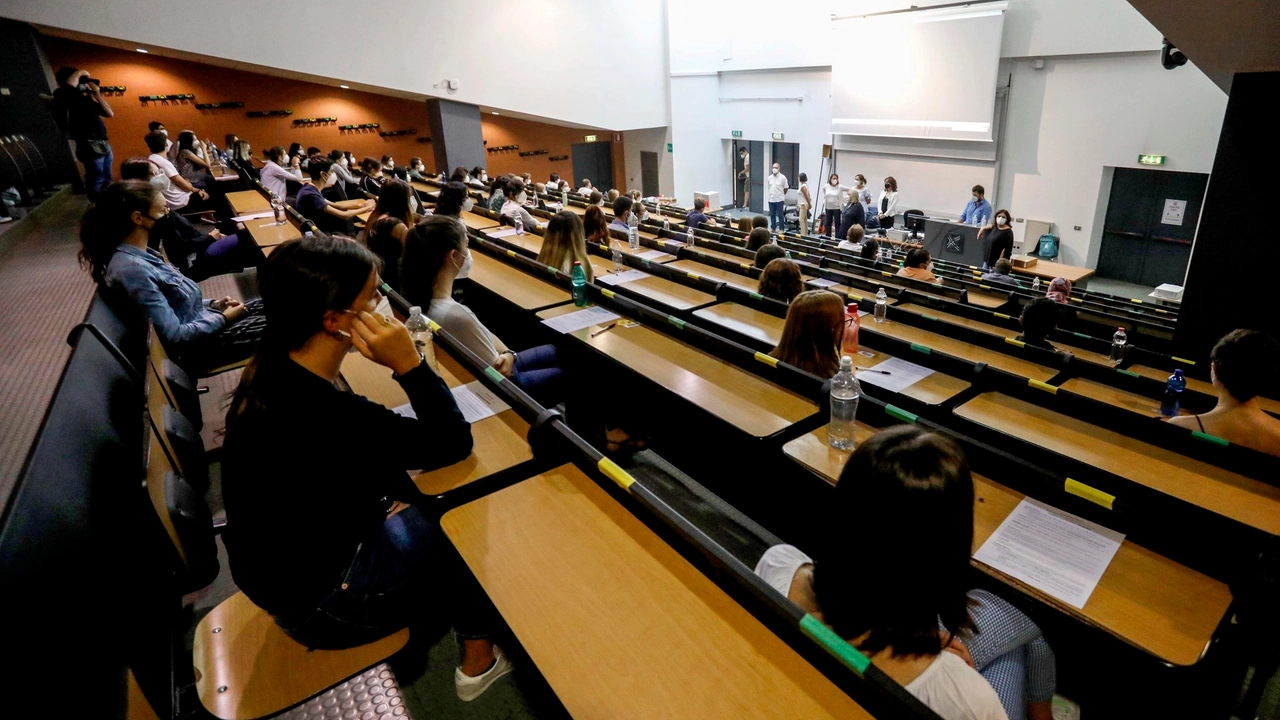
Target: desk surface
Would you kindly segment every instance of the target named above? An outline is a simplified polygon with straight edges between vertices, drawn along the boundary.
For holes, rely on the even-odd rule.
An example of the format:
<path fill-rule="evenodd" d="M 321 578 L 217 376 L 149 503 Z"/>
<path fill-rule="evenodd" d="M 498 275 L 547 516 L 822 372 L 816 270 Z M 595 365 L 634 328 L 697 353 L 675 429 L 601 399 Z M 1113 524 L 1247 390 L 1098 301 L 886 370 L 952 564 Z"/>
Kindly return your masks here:
<path fill-rule="evenodd" d="M 510 409 L 472 424 L 473 450 L 469 457 L 455 464 L 417 475 L 414 480 L 420 491 L 429 495 L 443 493 L 532 459 L 532 452 L 526 440 L 529 426 L 514 410 Z M 391 376 L 391 371 L 368 360 L 356 352 L 347 354 L 342 367 L 342 376 L 353 391 L 389 408 L 399 407 L 409 402 L 402 388 Z M 475 377 L 444 351 L 435 351 L 429 360 L 451 389 L 474 381 Z"/>
<path fill-rule="evenodd" d="M 638 295 L 677 311 L 683 311 L 717 302 L 715 296 L 660 277 L 650 276 L 645 278 L 615 286 L 609 289 L 621 289 Z"/>
<path fill-rule="evenodd" d="M 959 325 L 991 335 L 1002 337 L 1015 337 L 1019 334 L 1016 330 L 1003 328 L 999 326 L 910 303 L 902 303 L 895 307 L 917 314 L 932 316 L 953 324 Z M 1112 367 L 1107 356 L 1096 352 L 1068 345 L 1055 339 L 1052 344 L 1072 354 L 1078 359 Z"/>
<path fill-rule="evenodd" d="M 1162 401 L 1106 385 L 1086 378 L 1071 378 L 1061 384 L 1061 388 L 1095 400 L 1149 417 L 1161 417 L 1160 409 Z M 1179 413 L 1184 415 L 1191 414 L 1183 408 Z"/>
<path fill-rule="evenodd" d="M 695 274 L 742 289 L 748 292 L 757 292 L 759 282 L 751 277 L 720 268 L 704 264 L 691 260 L 679 260 L 667 266 L 685 272 Z"/>
<path fill-rule="evenodd" d="M 739 264 L 749 266 L 753 264 L 754 258 L 747 258 L 703 247 L 696 244 L 693 248 L 689 248 L 689 252 L 693 253 L 695 256 L 700 254 Z"/>
<path fill-rule="evenodd" d="M 1057 277 L 1062 277 L 1074 284 L 1091 277 L 1095 274 L 1095 270 L 1086 268 L 1042 260 L 1038 260 L 1036 264 L 1030 267 L 1013 267 L 1014 274 L 1022 274 L 1051 280 Z"/>
<path fill-rule="evenodd" d="M 270 210 L 270 200 L 257 190 L 250 190 L 227 193 L 226 197 L 235 215 L 240 215 Z"/>
<path fill-rule="evenodd" d="M 472 252 L 473 264 L 469 279 L 526 310 L 535 310 L 550 307 L 571 301 L 571 297 L 568 292 L 548 283 L 542 281 L 514 267 L 509 266 L 480 252 Z"/>
<path fill-rule="evenodd" d="M 659 385 L 755 437 L 767 437 L 813 415 L 819 409 L 815 402 L 705 352 L 643 325 L 628 328 L 620 325 L 595 337 L 589 337 L 599 326 L 593 326 L 569 334 Z M 538 317 L 544 319 L 561 315 L 579 309 L 574 307 L 562 307 L 539 312 Z"/>
<path fill-rule="evenodd" d="M 953 411 L 956 415 L 1051 451 L 1069 457 L 1270 534 L 1280 534 L 1280 488 L 1126 436 L 1000 393 L 987 392 L 961 405 Z"/>
<path fill-rule="evenodd" d="M 974 292 L 970 291 L 965 296 L 968 304 L 989 309 L 993 309 L 1005 305 L 1008 301 L 1008 296 L 993 296 L 984 294 L 980 292 Z"/>
<path fill-rule="evenodd" d="M 865 711 L 574 466 L 565 465 L 448 512 L 440 524 L 570 714 L 579 718 L 817 718 L 834 717 L 871 718 Z"/>
<path fill-rule="evenodd" d="M 249 220 L 243 223 L 246 229 L 260 248 L 265 248 L 277 246 L 289 240 L 302 237 L 301 232 L 290 221 L 280 226 L 272 217 Z"/>
<path fill-rule="evenodd" d="M 1077 609 L 974 560 L 973 566 L 1090 625 L 1099 628 L 1166 661 L 1178 665 L 1191 665 L 1199 659 L 1233 600 L 1228 586 L 1126 540 L 1117 552 L 1083 609 Z M 974 549 L 975 553 L 1023 498 L 1021 494 L 975 473 Z M 783 446 L 786 455 L 834 485 L 851 452 L 832 449 L 826 441 L 826 425 Z M 854 439 L 860 443 L 877 431 L 859 422 Z"/>
<path fill-rule="evenodd" d="M 973 362 L 985 362 L 990 366 L 1019 376 L 1042 381 L 1046 381 L 1057 375 L 1058 371 L 1014 356 L 970 344 L 913 326 L 889 320 L 883 323 L 864 323 L 863 329 L 887 335 L 907 342 L 916 343 L 947 354 Z"/>
<path fill-rule="evenodd" d="M 479 230 L 500 226 L 500 222 L 478 214 L 470 212 L 461 212 L 460 217 L 465 225 L 469 228 Z"/>

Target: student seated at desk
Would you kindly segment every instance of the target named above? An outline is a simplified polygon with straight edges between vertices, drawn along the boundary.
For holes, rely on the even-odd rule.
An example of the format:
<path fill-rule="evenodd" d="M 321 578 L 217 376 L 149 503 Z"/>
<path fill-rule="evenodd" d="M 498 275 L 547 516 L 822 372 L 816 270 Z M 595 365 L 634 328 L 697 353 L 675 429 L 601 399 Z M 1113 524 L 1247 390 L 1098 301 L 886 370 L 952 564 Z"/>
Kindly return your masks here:
<path fill-rule="evenodd" d="M 581 181 L 581 185 L 577 191 L 578 194 L 585 196 L 589 196 L 597 190 L 592 185 L 590 180 L 585 178 Z"/>
<path fill-rule="evenodd" d="M 378 258 L 357 242 L 319 236 L 288 241 L 277 248 L 262 271 L 262 292 L 271 310 L 272 332 L 241 378 L 227 415 L 223 462 L 223 488 L 229 526 L 224 537 L 233 578 L 240 589 L 294 639 L 311 648 L 345 648 L 367 643 L 411 625 L 429 631 L 450 620 L 462 645 L 462 666 L 455 671 L 455 690 L 462 700 L 472 700 L 512 667 L 488 636 L 498 623 L 495 611 L 437 525 L 412 504 L 423 498 L 405 471 L 434 469 L 465 460 L 473 448 L 471 431 L 445 383 L 430 369 L 401 322 L 374 312 L 379 300 Z M 416 417 L 406 417 L 336 386 L 343 360 L 352 347 L 370 360 L 391 370 L 408 397 Z"/>
<path fill-rule="evenodd" d="M 610 246 L 614 242 L 609 232 L 607 219 L 603 211 L 597 206 L 591 205 L 586 208 L 583 218 L 583 225 L 586 242 Z"/>
<path fill-rule="evenodd" d="M 359 185 L 360 189 L 369 194 L 375 196 L 379 195 L 382 185 L 388 180 L 378 159 L 371 157 L 364 157 L 360 163 L 360 168 L 363 175 L 360 180 Z"/>
<path fill-rule="evenodd" d="M 838 249 L 854 252 L 861 252 L 865 231 L 861 224 L 852 224 L 847 230 L 844 238 L 838 244 Z"/>
<path fill-rule="evenodd" d="M 904 267 L 898 270 L 896 276 L 933 283 L 941 283 L 941 279 L 935 276 L 932 270 L 933 263 L 929 252 L 922 248 L 915 248 L 908 252 Z"/>
<path fill-rule="evenodd" d="M 1073 285 L 1067 279 L 1060 277 L 1056 277 L 1050 282 L 1046 293 L 1046 297 L 1055 302 L 1064 305 L 1068 304 Z"/>
<path fill-rule="evenodd" d="M 412 157 L 410 163 L 408 170 L 408 176 L 410 180 L 424 182 L 427 180 L 426 171 L 426 167 L 421 157 Z"/>
<path fill-rule="evenodd" d="M 596 190 L 592 190 L 588 197 L 588 204 L 597 207 L 603 208 L 605 202 L 603 194 Z"/>
<path fill-rule="evenodd" d="M 461 213 L 470 211 L 474 206 L 474 201 L 470 196 L 467 186 L 460 182 L 450 180 L 439 192 L 434 214 L 438 216 L 450 217 L 455 219 L 465 229 L 465 225 L 461 218 Z"/>
<path fill-rule="evenodd" d="M 763 269 L 767 267 L 769 263 L 778 258 L 786 258 L 787 254 L 785 249 L 775 244 L 768 244 L 757 250 L 754 262 L 755 267 Z"/>
<path fill-rule="evenodd" d="M 463 183 L 465 186 L 469 181 L 470 177 L 465 167 L 461 166 L 456 166 L 446 180 L 450 182 L 455 181 Z"/>
<path fill-rule="evenodd" d="M 1218 437 L 1233 443 L 1265 453 L 1280 456 L 1280 421 L 1263 410 L 1258 401 L 1261 392 L 1270 386 L 1274 389 L 1275 378 L 1280 377 L 1280 343 L 1266 334 L 1252 330 L 1238 329 L 1227 334 L 1214 346 L 1210 358 L 1211 379 L 1219 398 L 1214 409 L 1204 414 L 1170 419 L 1170 423 Z"/>
<path fill-rule="evenodd" d="M 526 186 L 522 180 L 514 178 L 507 184 L 505 192 L 506 199 L 499 214 L 512 220 L 510 224 L 514 225 L 514 219 L 520 216 L 524 229 L 529 230 L 542 227 L 523 205 L 527 200 Z"/>
<path fill-rule="evenodd" d="M 984 282 L 1005 284 L 1017 287 L 1021 287 L 1021 285 L 1015 278 L 1011 276 L 1012 264 L 1008 258 L 1004 257 L 995 261 L 992 271 L 983 274 L 981 278 Z"/>
<path fill-rule="evenodd" d="M 149 235 L 167 213 L 162 195 L 153 185 L 132 179 L 109 184 L 84 214 L 80 228 L 80 260 L 108 299 L 121 314 L 141 316 L 151 321 L 166 350 L 177 362 L 194 371 L 214 368 L 247 358 L 256 348 L 265 324 L 260 303 L 246 305 L 229 297 L 206 302 L 198 285 L 160 257 L 158 252 L 148 249 Z"/>
<path fill-rule="evenodd" d="M 821 378 L 831 377 L 838 371 L 840 351 L 845 323 L 845 307 L 840 296 L 825 289 L 801 292 L 791 302 L 779 343 L 769 354 L 779 360 Z"/>
<path fill-rule="evenodd" d="M 193 131 L 185 130 L 178 135 L 176 158 L 174 164 L 180 175 L 194 187 L 206 189 L 214 180 L 209 173 L 211 168 L 210 164 L 206 158 L 207 153 Z"/>
<path fill-rule="evenodd" d="M 338 181 L 338 175 L 332 170 L 333 166 L 330 160 L 318 154 L 309 157 L 307 171 L 313 183 L 301 185 L 294 203 L 295 207 L 302 216 L 312 221 L 321 232 L 354 235 L 353 219 L 361 214 L 375 209 L 374 200 L 348 200 L 336 202 L 330 200 L 323 195 L 323 191 L 334 187 Z"/>
<path fill-rule="evenodd" d="M 698 198 L 694 202 L 693 210 L 689 212 L 686 218 L 686 225 L 688 229 L 693 230 L 699 229 L 706 225 L 714 226 L 714 224 L 707 216 L 704 211 L 706 206 L 705 200 Z"/>
<path fill-rule="evenodd" d="M 967 463 L 959 448 L 948 438 L 911 426 L 898 426 L 881 431 L 858 446 L 847 462 L 832 496 L 829 529 L 819 564 L 793 546 L 778 544 L 764 553 L 755 571 L 786 598 L 827 624 L 890 677 L 946 720 L 1050 719 L 1057 674 L 1053 653 L 1036 624 L 1007 602 L 984 590 L 967 591 L 973 533 L 974 488 Z M 845 523 L 855 518 L 859 532 L 850 534 Z M 867 540 L 875 541 L 875 552 L 867 552 Z"/>
<path fill-rule="evenodd" d="M 750 233 L 747 238 L 746 249 L 756 253 L 762 248 L 773 243 L 773 237 L 767 228 L 756 227 Z"/>
<path fill-rule="evenodd" d="M 784 258 L 778 258 L 769 262 L 760 277 L 758 289 L 759 295 L 789 304 L 804 289 L 801 272 L 799 266 L 791 260 Z"/>
<path fill-rule="evenodd" d="M 567 274 L 571 273 L 574 262 L 580 262 L 585 272 L 587 283 L 594 280 L 593 271 L 586 245 L 583 222 L 576 213 L 561 210 L 549 221 L 543 237 L 543 243 L 537 258 L 538 263 L 558 269 Z"/>
<path fill-rule="evenodd" d="M 629 232 L 629 219 L 632 213 L 633 202 L 630 197 L 624 195 L 620 195 L 612 200 L 613 218 L 609 225 L 609 229 L 619 231 L 625 233 Z"/>
<path fill-rule="evenodd" d="M 460 223 L 447 218 L 431 216 L 415 227 L 407 236 L 401 267 L 403 294 L 410 303 L 424 308 L 428 316 L 489 365 L 548 407 L 558 402 L 561 372 L 554 345 L 537 346 L 517 353 L 509 348 L 482 324 L 471 309 L 453 300 L 452 291 L 455 279 L 468 277 L 472 263 L 466 232 Z"/>
<path fill-rule="evenodd" d="M 504 174 L 493 179 L 490 184 L 490 195 L 487 207 L 492 211 L 499 214 L 505 202 L 505 195 L 504 188 L 510 179 L 509 175 Z"/>
<path fill-rule="evenodd" d="M 606 196 L 606 201 L 611 207 L 614 202 L 618 198 L 620 194 L 618 190 L 611 188 L 608 192 Z"/>
<path fill-rule="evenodd" d="M 417 217 L 410 208 L 411 189 L 408 184 L 396 179 L 389 179 L 383 185 L 377 201 L 367 219 L 362 239 L 367 247 L 380 257 L 383 263 L 383 279 L 396 289 L 400 287 L 399 261 L 402 256 L 405 238 L 417 221 Z"/>
<path fill-rule="evenodd" d="M 754 228 L 754 224 L 751 217 L 747 216 L 743 216 L 738 219 L 736 225 L 738 231 L 749 235 Z"/>
<path fill-rule="evenodd" d="M 1056 329 L 1060 318 L 1060 311 L 1057 303 L 1047 298 L 1039 298 L 1025 305 L 1019 321 L 1022 326 L 1022 334 L 1016 338 L 1029 346 L 1058 351 L 1047 339 L 1047 336 Z"/>
<path fill-rule="evenodd" d="M 287 199 L 287 181 L 293 181 L 301 184 L 304 180 L 300 167 L 300 159 L 297 155 L 288 161 L 284 148 L 280 146 L 274 146 L 265 151 L 266 162 L 261 171 L 261 184 L 269 191 L 273 193 L 283 201 Z"/>
<path fill-rule="evenodd" d="M 863 238 L 859 252 L 861 259 L 865 260 L 876 261 L 879 259 L 881 248 L 880 244 L 875 238 Z"/>
<path fill-rule="evenodd" d="M 154 131 L 144 137 L 144 141 L 151 153 L 147 159 L 156 166 L 170 182 L 161 190 L 168 210 L 193 213 L 210 211 L 211 207 L 209 193 L 193 186 L 183 177 L 165 154 L 164 149 L 168 141 L 165 135 Z M 213 222 L 211 216 L 208 221 Z"/>
<path fill-rule="evenodd" d="M 359 178 L 352 172 L 352 168 L 346 152 L 335 149 L 328 154 L 328 158 L 332 164 L 330 170 L 338 176 L 338 184 L 342 189 L 347 198 L 362 197 L 357 193 L 360 183 Z"/>
<path fill-rule="evenodd" d="M 769 221 L 767 217 L 762 215 L 756 215 L 752 217 L 752 229 L 762 229 L 769 230 Z"/>
<path fill-rule="evenodd" d="M 229 162 L 240 169 L 252 179 L 260 181 L 260 171 L 253 164 L 253 158 L 251 150 L 251 145 L 246 141 L 241 140 L 236 142 L 231 154 Z"/>

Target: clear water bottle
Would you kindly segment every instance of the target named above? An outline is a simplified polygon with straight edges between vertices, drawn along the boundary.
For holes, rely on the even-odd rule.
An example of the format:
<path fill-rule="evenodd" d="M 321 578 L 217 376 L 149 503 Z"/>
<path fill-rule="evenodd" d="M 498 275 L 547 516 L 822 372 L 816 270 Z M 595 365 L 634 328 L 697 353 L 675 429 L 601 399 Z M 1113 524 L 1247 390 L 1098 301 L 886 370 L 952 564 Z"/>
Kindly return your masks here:
<path fill-rule="evenodd" d="M 663 230 L 669 232 L 670 230 L 670 221 L 669 217 L 664 216 L 663 221 Z"/>
<path fill-rule="evenodd" d="M 1180 408 L 1181 393 L 1185 390 L 1186 383 L 1182 369 L 1175 369 L 1174 373 L 1168 378 L 1160 410 L 1161 414 L 1166 417 L 1174 417 L 1178 415 Z"/>
<path fill-rule="evenodd" d="M 628 229 L 628 241 L 629 247 L 632 251 L 639 249 L 640 245 L 638 231 L 639 222 L 638 215 L 632 211 L 627 221 Z"/>
<path fill-rule="evenodd" d="M 884 323 L 887 316 L 887 295 L 883 288 L 879 288 L 876 297 L 874 312 L 874 323 Z"/>
<path fill-rule="evenodd" d="M 561 189 L 560 195 L 561 209 L 567 209 L 568 203 L 567 190 Z"/>
<path fill-rule="evenodd" d="M 576 307 L 585 307 L 588 303 L 587 282 L 584 268 L 583 267 L 581 261 L 574 261 L 573 267 L 571 272 L 572 296 Z"/>
<path fill-rule="evenodd" d="M 853 450 L 855 442 L 855 428 L 856 414 L 860 396 L 860 385 L 855 376 L 851 356 L 841 356 L 839 372 L 831 379 L 830 402 L 830 419 L 828 427 L 828 442 L 834 448 L 842 450 Z"/>
<path fill-rule="evenodd" d="M 1038 277 L 1036 277 L 1032 285 L 1033 292 L 1037 293 L 1041 291 L 1041 279 Z"/>
<path fill-rule="evenodd" d="M 1109 361 L 1114 364 L 1122 363 L 1124 354 L 1127 337 L 1126 331 L 1123 327 L 1119 327 L 1113 336 L 1113 340 L 1109 355 Z"/>
<path fill-rule="evenodd" d="M 521 215 L 518 212 L 514 217 L 514 224 L 516 232 L 516 235 L 523 235 L 525 231 L 524 226 Z"/>
<path fill-rule="evenodd" d="M 412 306 L 410 310 L 410 314 L 405 323 L 406 330 L 408 331 L 417 351 L 424 356 L 428 356 L 432 335 L 429 324 L 426 317 L 422 313 L 421 306 Z"/>
<path fill-rule="evenodd" d="M 270 202 L 271 209 L 273 210 L 275 220 L 277 225 L 283 225 L 287 220 L 283 203 L 278 196 L 273 195 Z"/>
<path fill-rule="evenodd" d="M 613 272 L 617 273 L 622 272 L 625 268 L 623 260 L 623 254 L 620 247 L 620 242 L 615 238 L 610 238 L 610 244 L 611 254 L 613 265 Z"/>

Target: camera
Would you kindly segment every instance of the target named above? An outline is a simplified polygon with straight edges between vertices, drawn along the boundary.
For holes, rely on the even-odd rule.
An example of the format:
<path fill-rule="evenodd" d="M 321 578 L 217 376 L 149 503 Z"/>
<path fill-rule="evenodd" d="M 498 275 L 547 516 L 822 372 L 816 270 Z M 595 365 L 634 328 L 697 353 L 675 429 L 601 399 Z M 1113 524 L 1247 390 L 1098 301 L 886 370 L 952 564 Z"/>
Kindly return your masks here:
<path fill-rule="evenodd" d="M 83 89 L 89 84 L 93 84 L 101 87 L 102 81 L 99 79 L 85 77 L 80 80 L 80 88 Z"/>

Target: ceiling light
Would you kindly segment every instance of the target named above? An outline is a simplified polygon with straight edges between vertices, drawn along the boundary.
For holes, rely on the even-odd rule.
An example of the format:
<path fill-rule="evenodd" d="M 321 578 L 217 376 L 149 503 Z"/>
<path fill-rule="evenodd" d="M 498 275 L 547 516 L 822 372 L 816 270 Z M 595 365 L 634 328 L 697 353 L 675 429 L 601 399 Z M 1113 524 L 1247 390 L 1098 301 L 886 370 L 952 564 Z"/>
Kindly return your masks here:
<path fill-rule="evenodd" d="M 137 52 L 147 54 L 149 51 L 145 49 L 141 48 L 137 48 L 136 50 Z"/>
<path fill-rule="evenodd" d="M 491 111 L 491 114 L 494 115 L 499 115 L 499 112 L 497 111 Z"/>
<path fill-rule="evenodd" d="M 349 86 L 344 84 L 340 84 L 339 87 L 342 89 L 349 89 Z"/>

